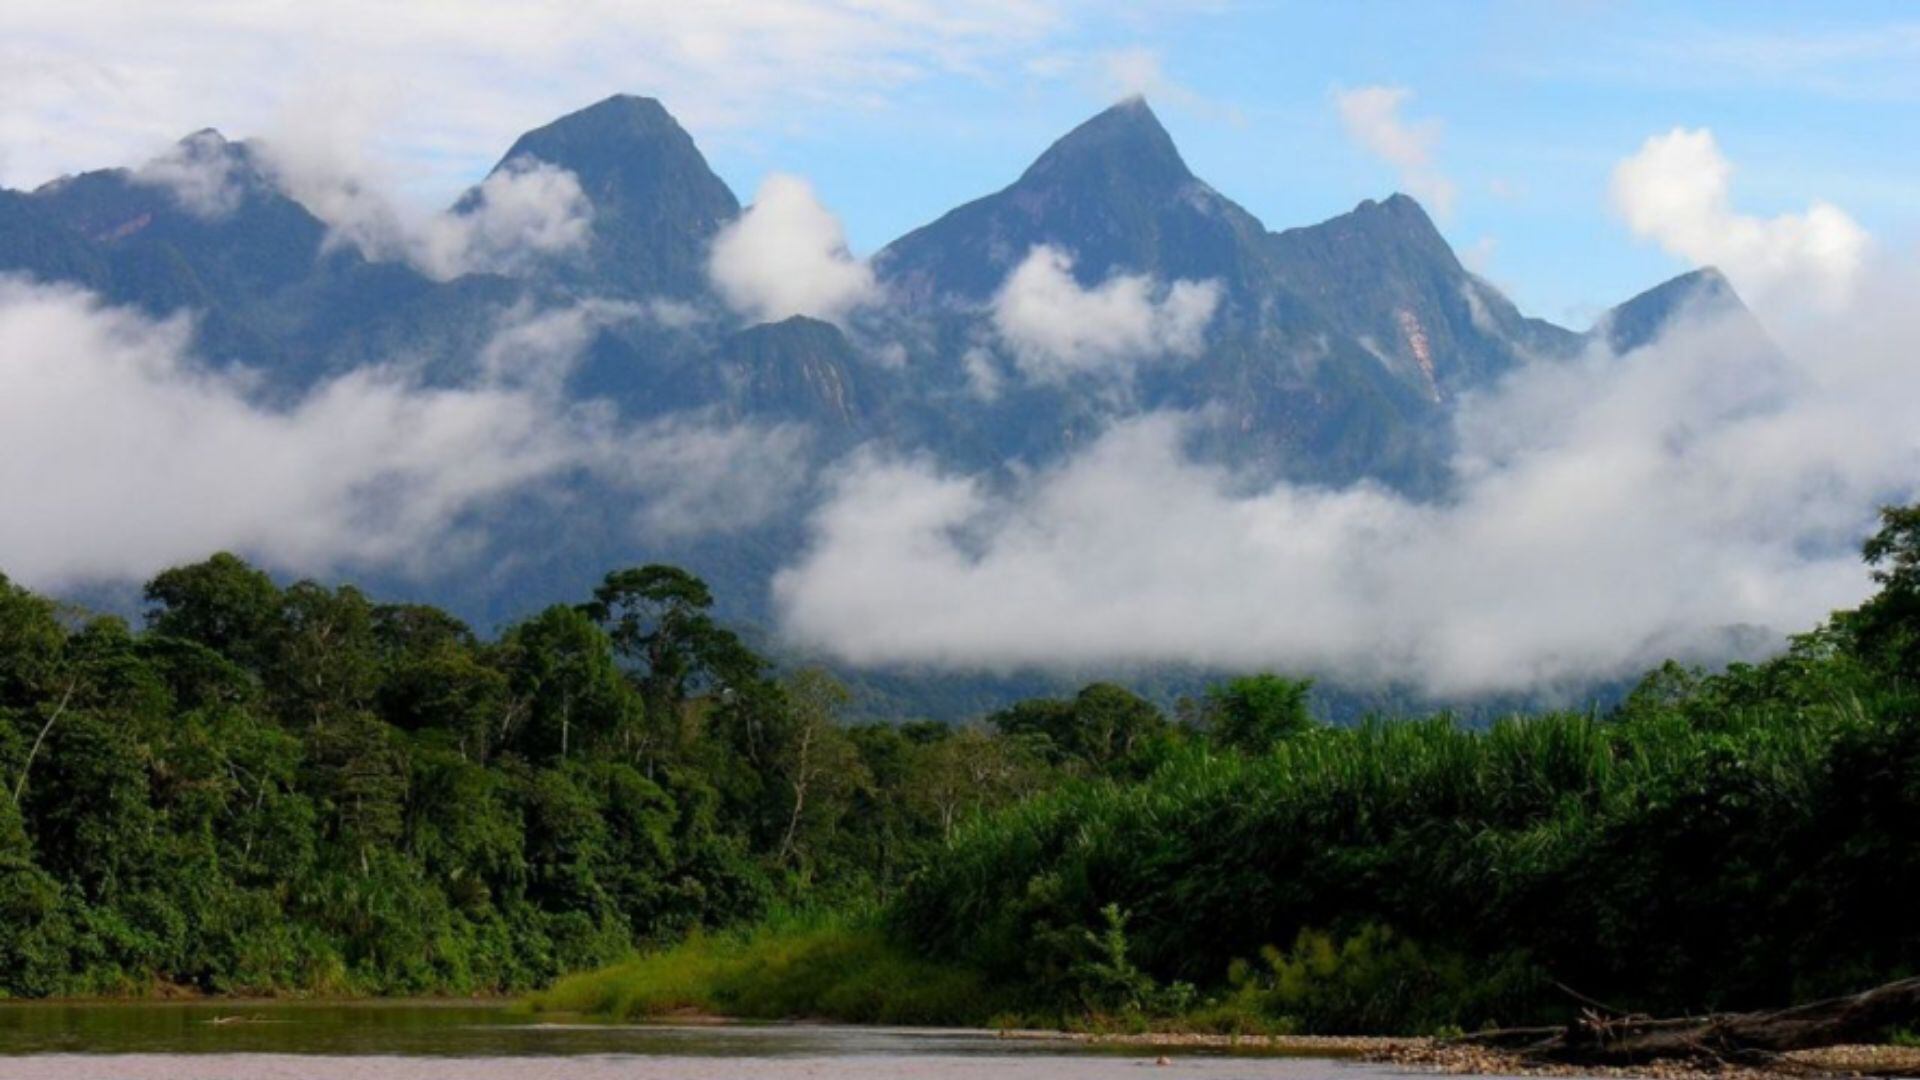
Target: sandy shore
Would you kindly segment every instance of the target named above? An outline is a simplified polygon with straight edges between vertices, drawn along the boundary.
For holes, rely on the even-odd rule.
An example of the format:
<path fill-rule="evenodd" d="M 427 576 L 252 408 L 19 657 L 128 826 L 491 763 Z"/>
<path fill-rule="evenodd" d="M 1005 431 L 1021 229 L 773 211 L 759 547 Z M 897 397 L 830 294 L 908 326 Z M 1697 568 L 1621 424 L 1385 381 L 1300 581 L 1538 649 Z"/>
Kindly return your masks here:
<path fill-rule="evenodd" d="M 1512 1054 L 1418 1038 L 1242 1035 L 1175 1033 L 1081 1033 L 1050 1031 L 1002 1031 L 1002 1038 L 1066 1040 L 1095 1044 L 1190 1049 L 1242 1050 L 1291 1055 L 1358 1059 L 1404 1066 L 1415 1070 L 1454 1075 L 1648 1078 L 1652 1080 L 1806 1080 L 1810 1077 L 1920 1077 L 1920 1048 L 1879 1045 L 1846 1045 L 1788 1054 L 1780 1067 L 1772 1069 L 1733 1066 L 1705 1067 L 1688 1063 L 1655 1063 L 1630 1069 L 1530 1065 Z"/>
<path fill-rule="evenodd" d="M 1778 1080 L 1815 1077 L 1920 1077 L 1920 1049 L 1885 1045 L 1851 1045 L 1796 1052 L 1784 1056 L 1778 1067 L 1708 1066 L 1695 1063 L 1659 1062 L 1628 1068 L 1606 1068 L 1532 1065 L 1513 1055 L 1487 1049 L 1411 1039 L 1381 1052 L 1364 1054 L 1366 1058 L 1445 1074 L 1476 1075 L 1648 1078 L 1655 1080 Z"/>

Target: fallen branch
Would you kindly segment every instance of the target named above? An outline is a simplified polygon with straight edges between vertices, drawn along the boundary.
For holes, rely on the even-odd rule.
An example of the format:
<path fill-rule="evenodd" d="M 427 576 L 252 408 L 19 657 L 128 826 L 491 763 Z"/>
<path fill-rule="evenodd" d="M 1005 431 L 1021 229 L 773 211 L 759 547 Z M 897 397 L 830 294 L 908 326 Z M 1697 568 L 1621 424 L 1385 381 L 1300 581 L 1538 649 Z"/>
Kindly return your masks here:
<path fill-rule="evenodd" d="M 1713 1014 L 1695 1018 L 1657 1018 L 1621 1015 L 1590 1009 L 1566 1026 L 1490 1030 L 1455 1039 L 1456 1044 L 1511 1051 L 1532 1062 L 1600 1066 L 1632 1065 L 1668 1060 L 1754 1065 L 1775 1064 L 1781 1055 L 1795 1051 L 1878 1040 L 1889 1028 L 1913 1024 L 1920 1016 L 1920 977 L 1890 983 L 1855 994 L 1773 1011 Z"/>

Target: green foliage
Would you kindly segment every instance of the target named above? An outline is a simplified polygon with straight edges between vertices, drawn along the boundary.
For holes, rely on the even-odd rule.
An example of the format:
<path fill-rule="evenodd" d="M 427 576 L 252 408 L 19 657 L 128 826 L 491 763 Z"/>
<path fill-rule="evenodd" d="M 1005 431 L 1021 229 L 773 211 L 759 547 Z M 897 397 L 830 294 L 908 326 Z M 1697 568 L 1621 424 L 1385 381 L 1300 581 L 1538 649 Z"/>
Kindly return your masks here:
<path fill-rule="evenodd" d="M 1865 548 L 1882 591 L 1772 660 L 1711 675 L 1668 665 L 1651 674 L 1611 716 L 1547 714 L 1467 730 L 1446 717 L 1315 730 L 1301 716 L 1307 685 L 1264 677 L 1234 682 L 1212 694 L 1198 725 L 1214 739 L 1168 752 L 1141 782 L 1092 777 L 1054 788 L 961 828 L 889 910 L 900 939 L 1012 985 L 1062 986 L 1063 944 L 1102 930 L 1111 910 L 1128 911 L 1127 962 L 1156 985 L 1188 980 L 1214 996 L 1195 1014 L 1224 1025 L 1263 1020 L 1318 1030 L 1405 1030 L 1564 1018 L 1574 1002 L 1553 983 L 1651 1013 L 1775 1005 L 1920 971 L 1920 935 L 1904 900 L 1920 893 L 1920 699 L 1908 665 L 1920 548 L 1920 511 L 1901 510 Z M 1294 942 L 1261 981 L 1241 962 L 1277 942 Z"/>
<path fill-rule="evenodd" d="M 283 587 L 230 554 L 162 573 L 146 588 L 148 629 L 137 634 L 115 618 L 78 619 L 0 577 L 0 996 L 140 992 L 168 986 L 227 993 L 510 992 L 716 927 L 750 923 L 781 899 L 825 898 L 857 904 L 891 893 L 963 819 L 1019 797 L 1039 781 L 1016 753 L 940 728 L 848 730 L 840 722 L 847 692 L 818 669 L 772 678 L 765 662 L 709 617 L 706 585 L 680 570 L 655 566 L 611 574 L 586 605 L 549 607 L 488 642 L 432 607 L 376 604 L 354 588 L 299 582 Z"/>
<path fill-rule="evenodd" d="M 1474 962 L 1460 953 L 1438 950 L 1399 936 L 1377 924 L 1366 924 L 1344 939 L 1316 930 L 1302 930 L 1290 950 L 1262 949 L 1266 973 L 1250 976 L 1245 966 L 1234 967 L 1233 998 L 1255 1016 L 1287 1018 L 1292 1029 L 1312 1033 L 1432 1034 L 1491 1024 L 1540 993 L 1537 976 L 1514 956 Z"/>
<path fill-rule="evenodd" d="M 1091 1016 L 1168 1015 L 1182 1013 L 1191 1002 L 1193 986 L 1180 982 L 1164 988 L 1130 959 L 1126 930 L 1127 917 L 1117 904 L 1110 904 L 1100 910 L 1101 926 L 1097 929 L 1077 929 L 1064 945 L 1071 956 L 1064 977 L 1066 996 Z"/>
<path fill-rule="evenodd" d="M 1882 528 L 1864 544 L 1863 553 L 1882 589 L 1872 600 L 1840 620 L 1841 627 L 1853 635 L 1860 653 L 1869 661 L 1906 680 L 1909 687 L 1920 680 L 1920 506 L 1900 508 L 1890 507 L 1882 512 Z"/>
<path fill-rule="evenodd" d="M 987 986 L 975 972 L 922 960 L 886 937 L 870 920 L 817 914 L 776 916 L 748 931 L 698 936 L 601 971 L 566 978 L 532 999 L 536 1009 L 630 1019 L 663 1016 L 685 1011 L 765 1020 L 824 1017 L 859 1023 L 978 1025 L 1003 1012 L 1009 996 Z"/>
<path fill-rule="evenodd" d="M 1206 702 L 1206 717 L 1210 736 L 1216 745 L 1250 754 L 1262 754 L 1290 739 L 1297 738 L 1316 726 L 1307 707 L 1312 684 L 1310 680 L 1293 680 L 1270 674 L 1237 677 L 1210 690 Z"/>
<path fill-rule="evenodd" d="M 1223 1031 L 1428 1032 L 1565 1018 L 1580 994 L 1655 1013 L 1775 1005 L 1920 972 L 1920 680 L 1920 510 L 1891 510 L 1865 552 L 1881 591 L 1767 662 L 1708 673 L 1668 664 L 1649 674 L 1610 715 L 1549 713 L 1467 728 L 1448 716 L 1336 728 L 1312 721 L 1308 684 L 1265 674 L 1226 682 L 1172 724 L 1148 701 L 1109 683 L 1008 708 L 980 727 L 844 725 L 849 692 L 820 668 L 778 674 L 711 618 L 705 584 L 667 566 L 613 573 L 586 605 L 551 607 L 487 642 L 433 608 L 376 604 L 350 587 L 275 583 L 230 555 L 156 577 L 144 633 L 113 618 L 82 619 L 0 578 L 0 996 L 140 992 L 171 986 L 226 993 L 464 993 L 531 989 L 583 968 L 541 998 L 542 1006 L 638 1017 L 689 1008 L 742 1016 L 979 1024 L 1000 1016 L 1102 1026 L 1170 1025 Z"/>
<path fill-rule="evenodd" d="M 1136 770 L 1136 766 L 1150 762 L 1169 735 L 1169 726 L 1158 708 L 1132 692 L 1111 683 L 1095 683 L 1084 688 L 1071 700 L 1036 699 L 1016 704 L 993 715 L 989 721 L 1000 734 L 1034 747 L 1054 763 L 1094 772 L 1121 774 Z"/>

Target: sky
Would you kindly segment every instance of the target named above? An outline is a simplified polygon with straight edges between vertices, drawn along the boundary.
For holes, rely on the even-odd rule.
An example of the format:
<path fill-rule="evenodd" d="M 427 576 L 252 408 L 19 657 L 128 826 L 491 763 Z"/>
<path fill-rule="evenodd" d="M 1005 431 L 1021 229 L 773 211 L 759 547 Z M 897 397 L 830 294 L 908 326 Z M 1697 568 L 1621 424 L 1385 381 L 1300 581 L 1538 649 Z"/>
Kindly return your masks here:
<path fill-rule="evenodd" d="M 499 0 L 412 4 L 87 0 L 9 0 L 0 26 L 0 184 L 28 188 L 67 171 L 141 163 L 192 130 L 321 142 L 422 209 L 445 204 L 485 173 L 516 134 L 616 91 L 658 96 L 693 133 L 718 172 L 746 200 L 772 175 L 805 176 L 861 256 L 962 202 L 1005 185 L 1052 140 L 1118 97 L 1144 92 L 1198 174 L 1275 228 L 1312 223 L 1401 188 L 1423 199 L 1463 259 L 1534 314 L 1575 326 L 1695 261 L 1626 226 L 1610 192 L 1614 164 L 1663 131 L 1707 129 L 1732 163 L 1731 196 L 1751 215 L 1797 212 L 1818 199 L 1840 206 L 1881 244 L 1910 245 L 1920 236 L 1920 140 L 1910 137 L 1920 105 L 1920 12 L 1907 4 L 1626 3 L 1301 3 L 1212 0 L 1115 5 L 1065 0 L 762 0 L 721 6 L 642 1 L 533 6 Z"/>

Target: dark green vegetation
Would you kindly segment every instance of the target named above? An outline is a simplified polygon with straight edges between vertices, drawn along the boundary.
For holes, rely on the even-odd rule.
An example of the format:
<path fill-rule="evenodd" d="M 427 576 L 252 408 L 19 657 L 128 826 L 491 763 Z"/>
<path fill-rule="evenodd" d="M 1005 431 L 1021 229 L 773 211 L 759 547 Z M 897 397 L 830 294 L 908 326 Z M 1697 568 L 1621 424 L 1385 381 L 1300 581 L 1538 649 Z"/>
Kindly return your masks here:
<path fill-rule="evenodd" d="M 711 617 L 705 585 L 664 566 L 613 573 L 583 605 L 554 607 L 484 643 L 442 613 L 302 583 L 283 589 L 229 555 L 164 573 L 149 585 L 148 629 L 136 634 L 114 618 L 80 619 L 11 586 L 0 594 L 0 984 L 10 994 L 149 990 L 393 992 L 511 990 L 635 955 L 604 971 L 563 981 L 539 1000 L 546 1006 L 634 1016 L 682 1010 L 923 1023 L 1025 1020 L 1353 1032 L 1426 1031 L 1564 1017 L 1579 994 L 1659 1015 L 1769 1005 L 1846 991 L 1920 971 L 1920 561 L 1920 508 L 1889 511 L 1865 550 L 1880 590 L 1766 663 L 1712 674 L 1662 667 L 1610 714 L 1546 714 L 1469 730 L 1446 717 L 1335 728 L 1314 721 L 1305 684 L 1265 674 L 1229 681 L 1168 715 L 1112 684 L 1008 707 L 980 727 L 843 725 L 844 690 L 818 669 L 778 674 Z"/>
<path fill-rule="evenodd" d="M 1232 1030 L 1411 1032 L 1565 1019 L 1587 997 L 1660 1015 L 1774 1005 L 1858 989 L 1920 971 L 1920 932 L 1911 903 L 1920 893 L 1920 509 L 1890 510 L 1866 550 L 1881 591 L 1767 663 L 1711 675 L 1665 666 L 1608 715 L 1547 714 L 1466 730 L 1445 717 L 1330 729 L 1310 720 L 1298 685 L 1266 677 L 1223 686 L 1180 727 L 1102 703 L 1093 689 L 1077 704 L 1031 702 L 996 717 L 1001 731 L 1029 733 L 1086 766 L 1079 777 L 965 824 L 860 934 L 885 933 L 898 953 L 982 980 L 987 987 L 943 1018 L 978 1023 L 1007 1012 L 1043 1021 L 1157 1024 Z M 560 986 L 549 1002 L 644 1014 L 677 961 L 673 953 Z M 801 939 L 765 931 L 729 946 L 739 953 L 792 954 Z M 752 991 L 701 996 L 699 1005 L 765 1015 Z M 739 961 L 725 978 L 752 983 L 752 963 Z M 675 972 L 680 986 L 721 983 Z"/>
<path fill-rule="evenodd" d="M 284 589 L 234 557 L 223 555 L 155 577 L 142 633 L 113 617 L 83 617 L 0 580 L 0 995 L 163 992 L 167 991 L 373 993 L 512 991 L 627 955 L 636 944 L 675 940 L 698 928 L 750 922 L 778 899 L 847 903 L 888 896 L 964 816 L 1029 792 L 1047 770 L 1026 743 L 931 725 L 840 727 L 844 691 L 815 669 L 779 676 L 709 616 L 707 587 L 681 571 L 657 566 L 612 574 L 585 604 L 549 608 L 486 643 L 442 612 L 303 582 Z"/>

